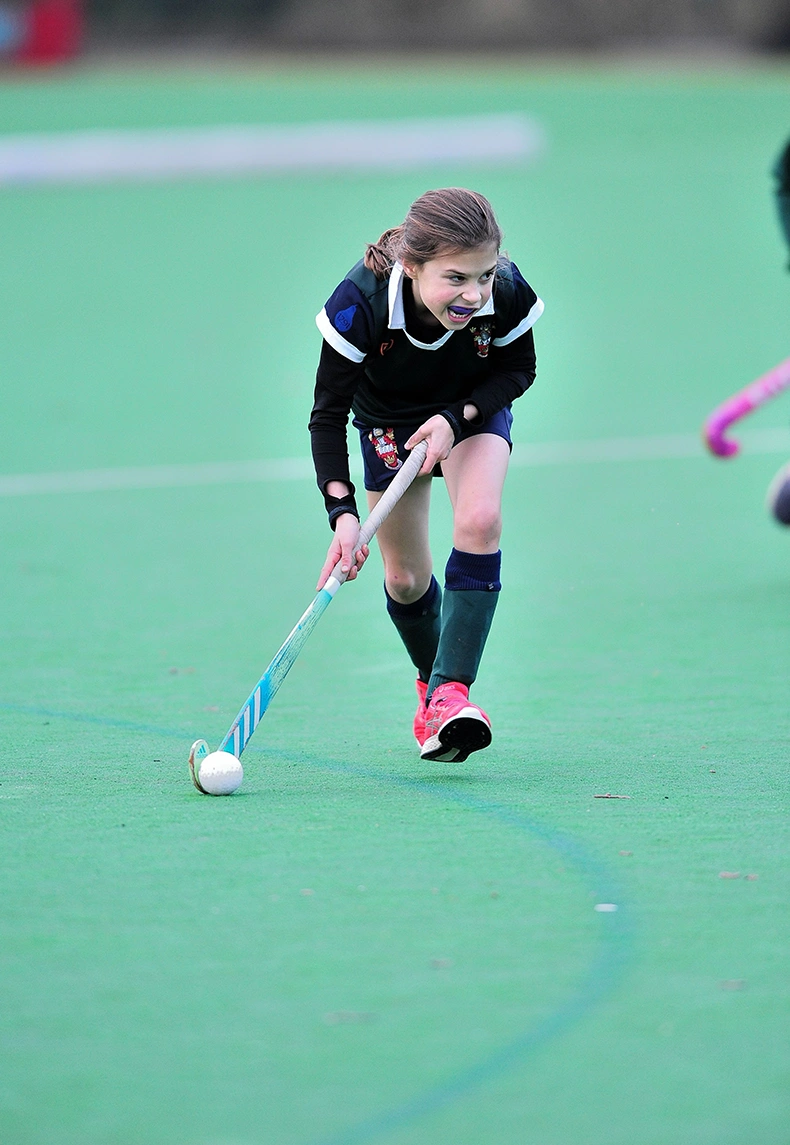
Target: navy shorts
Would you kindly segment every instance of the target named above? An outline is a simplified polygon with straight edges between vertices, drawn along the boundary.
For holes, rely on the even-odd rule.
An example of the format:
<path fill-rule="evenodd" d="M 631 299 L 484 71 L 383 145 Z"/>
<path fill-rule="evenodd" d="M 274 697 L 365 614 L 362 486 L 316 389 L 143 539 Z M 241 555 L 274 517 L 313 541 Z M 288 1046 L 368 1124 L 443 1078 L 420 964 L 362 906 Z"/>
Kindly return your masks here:
<path fill-rule="evenodd" d="M 355 418 L 352 424 L 359 430 L 364 470 L 364 486 L 366 490 L 380 492 L 386 489 L 408 455 L 404 445 L 421 423 L 404 427 L 369 427 Z M 484 433 L 502 437 L 512 449 L 511 432 L 513 417 L 510 407 L 506 407 L 480 426 L 471 426 L 465 431 L 462 440 Z M 434 467 L 433 476 L 441 476 L 441 465 Z"/>

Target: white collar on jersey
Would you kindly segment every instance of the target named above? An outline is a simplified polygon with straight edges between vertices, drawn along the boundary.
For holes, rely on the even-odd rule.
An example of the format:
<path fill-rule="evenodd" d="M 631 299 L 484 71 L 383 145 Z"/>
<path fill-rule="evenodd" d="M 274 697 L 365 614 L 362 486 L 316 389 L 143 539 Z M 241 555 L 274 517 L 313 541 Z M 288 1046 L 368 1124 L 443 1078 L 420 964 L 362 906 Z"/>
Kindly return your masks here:
<path fill-rule="evenodd" d="M 449 329 L 439 340 L 429 343 L 423 343 L 411 336 L 406 328 L 406 324 L 403 293 L 404 268 L 400 261 L 396 261 L 391 272 L 388 291 L 388 298 L 389 316 L 388 325 L 389 329 L 402 330 L 410 342 L 419 349 L 434 350 L 441 348 L 448 340 L 455 331 Z M 476 312 L 475 317 L 494 314 L 493 290 L 488 302 L 481 309 Z"/>

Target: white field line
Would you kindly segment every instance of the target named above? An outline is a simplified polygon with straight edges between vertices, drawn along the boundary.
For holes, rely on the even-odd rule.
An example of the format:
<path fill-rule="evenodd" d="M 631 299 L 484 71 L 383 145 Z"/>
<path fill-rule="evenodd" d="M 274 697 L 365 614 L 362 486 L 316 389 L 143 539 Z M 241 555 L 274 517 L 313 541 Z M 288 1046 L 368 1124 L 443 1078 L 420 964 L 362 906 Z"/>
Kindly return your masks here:
<path fill-rule="evenodd" d="M 164 180 L 185 177 L 338 170 L 399 170 L 446 162 L 521 163 L 536 157 L 545 147 L 545 134 L 539 123 L 523 113 L 508 113 L 459 117 L 273 125 L 229 125 L 193 128 L 86 130 L 49 134 L 0 135 L 0 186 L 52 183 L 99 183 L 118 180 Z"/>
<path fill-rule="evenodd" d="M 200 485 L 216 485 L 230 483 L 271 482 L 307 479 L 315 475 L 310 459 L 292 459 L 228 462 L 217 462 L 97 469 L 76 471 L 0 476 L 0 496 L 13 496 L 43 493 L 64 493 L 135 489 L 158 489 Z"/>
<path fill-rule="evenodd" d="M 694 457 L 712 458 L 698 435 L 685 433 L 636 437 L 613 438 L 582 441 L 527 444 L 514 444 L 511 464 L 529 466 L 639 460 L 665 460 Z M 790 456 L 790 427 L 786 428 L 752 430 L 737 435 L 743 454 L 787 452 Z"/>
<path fill-rule="evenodd" d="M 123 490 L 158 489 L 240 483 L 315 480 L 310 458 L 287 458 L 275 460 L 214 462 L 98 469 L 45 473 L 0 475 L 0 497 Z M 734 464 L 711 458 L 695 434 L 663 435 L 535 444 L 515 444 L 511 463 L 518 467 L 581 465 L 596 463 L 697 458 L 713 464 Z M 790 459 L 790 428 L 753 430 L 742 434 L 742 454 L 786 454 Z M 352 456 L 352 473 L 360 473 L 360 462 Z"/>

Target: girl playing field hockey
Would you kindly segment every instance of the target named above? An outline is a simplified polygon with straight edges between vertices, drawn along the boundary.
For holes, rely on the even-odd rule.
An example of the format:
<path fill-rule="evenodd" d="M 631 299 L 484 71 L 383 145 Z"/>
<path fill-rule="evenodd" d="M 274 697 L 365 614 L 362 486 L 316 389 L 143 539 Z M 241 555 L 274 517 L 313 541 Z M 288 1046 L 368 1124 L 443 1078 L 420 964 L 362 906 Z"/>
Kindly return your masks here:
<path fill-rule="evenodd" d="M 404 455 L 420 441 L 427 441 L 427 456 L 420 473 L 377 533 L 385 571 L 386 608 L 417 671 L 418 710 L 412 726 L 424 760 L 460 761 L 491 742 L 491 723 L 484 711 L 469 700 L 500 592 L 501 497 L 510 454 L 511 403 L 528 389 L 536 374 L 532 328 L 544 306 L 513 263 L 499 254 L 502 234 L 488 200 L 465 188 L 430 190 L 413 203 L 403 224 L 383 233 L 337 287 L 316 320 L 323 339 L 310 427 L 313 459 L 334 535 L 318 583 L 320 589 L 339 559 L 352 580 L 368 556 L 367 545 L 357 549 L 359 519 L 349 472 L 346 433 L 350 412 L 360 437 L 368 504 L 372 508 L 403 463 Z M 444 594 L 434 576 L 429 540 L 429 508 L 432 476 L 444 477 L 453 510 L 453 547 L 445 567 Z"/>

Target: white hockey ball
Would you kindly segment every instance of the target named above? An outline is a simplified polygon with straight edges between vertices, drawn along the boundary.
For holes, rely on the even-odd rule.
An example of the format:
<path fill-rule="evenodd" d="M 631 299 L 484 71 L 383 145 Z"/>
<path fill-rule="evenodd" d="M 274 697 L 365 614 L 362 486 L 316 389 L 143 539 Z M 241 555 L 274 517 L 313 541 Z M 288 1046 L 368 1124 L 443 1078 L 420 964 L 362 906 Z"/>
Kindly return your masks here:
<path fill-rule="evenodd" d="M 212 795 L 229 795 L 236 791 L 242 783 L 243 777 L 243 770 L 239 759 L 226 751 L 218 751 L 206 755 L 200 762 L 198 772 L 198 779 L 201 787 L 208 793 Z"/>

